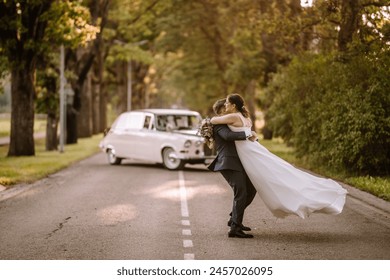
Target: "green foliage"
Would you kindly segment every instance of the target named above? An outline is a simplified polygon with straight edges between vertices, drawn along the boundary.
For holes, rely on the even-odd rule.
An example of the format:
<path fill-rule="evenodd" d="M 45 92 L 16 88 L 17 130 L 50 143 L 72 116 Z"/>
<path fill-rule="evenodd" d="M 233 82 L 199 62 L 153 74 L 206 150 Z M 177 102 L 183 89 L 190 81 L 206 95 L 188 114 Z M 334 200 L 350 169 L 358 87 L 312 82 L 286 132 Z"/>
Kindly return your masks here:
<path fill-rule="evenodd" d="M 23 51 L 28 50 L 33 53 L 41 52 L 43 51 L 42 40 L 43 31 L 47 22 L 38 20 L 41 17 L 49 10 L 53 2 L 54 1 L 43 0 L 41 1 L 35 1 L 32 3 L 26 3 L 26 1 L 0 1 L 0 32 L 2 35 L 0 38 L 0 55 L 7 57 L 9 63 L 18 64 L 23 58 Z"/>
<path fill-rule="evenodd" d="M 171 60 L 175 68 L 163 74 L 162 85 L 165 92 L 177 92 L 186 105 L 202 112 L 207 112 L 213 102 L 233 91 L 239 92 L 245 97 L 248 104 L 253 104 L 255 96 L 252 84 L 258 84 L 265 85 L 268 81 L 268 75 L 276 70 L 278 64 L 286 64 L 301 48 L 300 32 L 306 28 L 300 19 L 302 12 L 299 1 L 267 1 L 233 0 L 222 1 L 214 0 L 207 0 L 185 1 L 173 0 L 171 6 L 157 21 L 160 34 L 156 43 L 157 51 L 164 54 L 167 60 Z"/>
<path fill-rule="evenodd" d="M 7 60 L 5 56 L 1 56 L 1 49 L 0 52 L 0 80 L 3 80 L 9 72 L 9 68 Z M 3 89 L 2 86 L 3 86 L 1 82 L 0 83 L 0 94 L 1 94 Z"/>
<path fill-rule="evenodd" d="M 390 158 L 390 86 L 388 78 L 390 74 L 390 58 L 388 50 L 372 56 L 352 55 L 339 61 L 341 57 L 332 55 L 326 57 L 321 55 L 316 56 L 310 55 L 295 60 L 290 65 L 274 78 L 267 92 L 269 98 L 273 100 L 267 116 L 275 133 L 295 145 L 299 156 L 305 156 L 311 161 L 321 165 L 363 174 L 389 174 Z"/>
<path fill-rule="evenodd" d="M 227 24 L 221 16 L 215 1 L 193 1 L 190 3 L 184 3 L 184 1 L 172 1 L 172 5 L 163 15 L 158 21 L 158 26 L 160 34 L 156 43 L 157 51 L 163 54 L 165 62 L 161 60 L 159 62 L 165 65 L 170 65 L 168 71 L 161 69 L 161 74 L 163 83 L 162 88 L 163 93 L 176 93 L 176 100 L 180 100 L 186 105 L 194 109 L 207 110 L 206 103 L 210 104 L 215 100 L 217 96 L 223 96 L 225 93 L 224 87 L 225 83 L 223 74 L 227 64 L 227 53 L 228 46 L 225 35 L 224 29 Z"/>
<path fill-rule="evenodd" d="M 68 1 L 40 0 L 38 1 L 4 1 L 0 2 L 0 30 L 2 34 L 0 42 L 0 55 L 4 55 L 9 58 L 9 62 L 13 62 L 17 58 L 20 59 L 14 62 L 19 63 L 23 56 L 19 58 L 19 55 L 22 55 L 21 50 L 28 51 L 34 54 L 43 54 L 52 50 L 54 45 L 66 44 L 74 47 L 87 42 L 93 39 L 99 30 L 88 23 L 89 17 L 89 10 L 83 6 L 80 1 Z"/>
<path fill-rule="evenodd" d="M 110 2 L 109 19 L 103 31 L 103 37 L 107 47 L 106 52 L 104 79 L 108 89 L 108 98 L 114 107 L 114 110 L 120 112 L 127 109 L 122 104 L 126 104 L 127 68 L 127 62 L 132 61 L 132 108 L 145 108 L 148 99 L 152 104 L 157 91 L 156 86 L 158 82 L 156 75 L 150 73 L 154 71 L 158 59 L 155 50 L 155 39 L 159 36 L 156 25 L 156 20 L 163 11 L 170 1 L 142 0 L 114 0 Z"/>
<path fill-rule="evenodd" d="M 47 20 L 48 24 L 45 34 L 44 42 L 49 45 L 55 43 L 58 45 L 63 44 L 70 47 L 75 48 L 81 45 L 85 45 L 96 38 L 96 34 L 100 32 L 98 28 L 90 24 L 89 25 L 90 17 L 89 9 L 82 5 L 81 1 L 71 1 L 67 0 L 65 1 L 56 1 L 52 4 L 51 9 L 42 16 L 42 20 Z"/>
<path fill-rule="evenodd" d="M 112 64 L 117 61 L 125 61 L 123 62 L 136 61 L 141 62 L 145 64 L 150 64 L 153 62 L 153 58 L 150 52 L 146 51 L 142 49 L 138 46 L 131 43 L 127 43 L 129 44 L 121 44 L 112 46 L 110 51 L 110 55 L 107 59 L 107 63 Z"/>

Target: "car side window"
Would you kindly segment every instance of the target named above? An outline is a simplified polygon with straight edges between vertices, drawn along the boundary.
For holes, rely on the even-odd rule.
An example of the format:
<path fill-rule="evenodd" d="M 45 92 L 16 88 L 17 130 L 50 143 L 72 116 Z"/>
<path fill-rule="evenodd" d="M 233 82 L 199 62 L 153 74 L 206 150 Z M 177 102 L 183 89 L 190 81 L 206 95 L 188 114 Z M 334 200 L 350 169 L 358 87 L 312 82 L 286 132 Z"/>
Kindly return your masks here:
<path fill-rule="evenodd" d="M 157 117 L 157 122 L 156 126 L 157 130 L 164 131 L 166 130 L 167 120 L 166 116 L 162 115 L 161 115 Z"/>
<path fill-rule="evenodd" d="M 150 128 L 151 120 L 151 116 L 145 116 L 144 124 L 143 127 L 144 129 L 148 129 Z"/>
<path fill-rule="evenodd" d="M 176 116 L 175 118 L 177 126 L 177 127 L 180 131 L 180 129 L 186 130 L 184 129 L 190 129 L 190 120 L 191 116 Z"/>

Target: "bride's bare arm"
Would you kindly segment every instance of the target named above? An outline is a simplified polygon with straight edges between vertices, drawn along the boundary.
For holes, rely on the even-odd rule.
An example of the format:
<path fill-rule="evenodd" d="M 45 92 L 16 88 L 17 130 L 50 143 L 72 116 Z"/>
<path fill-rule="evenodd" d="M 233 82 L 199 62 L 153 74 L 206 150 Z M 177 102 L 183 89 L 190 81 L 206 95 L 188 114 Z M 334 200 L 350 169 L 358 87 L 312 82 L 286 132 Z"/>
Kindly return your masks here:
<path fill-rule="evenodd" d="M 237 122 L 237 115 L 233 114 L 229 114 L 221 116 L 216 116 L 212 118 L 211 119 L 211 123 L 214 124 L 226 124 L 235 125 Z"/>

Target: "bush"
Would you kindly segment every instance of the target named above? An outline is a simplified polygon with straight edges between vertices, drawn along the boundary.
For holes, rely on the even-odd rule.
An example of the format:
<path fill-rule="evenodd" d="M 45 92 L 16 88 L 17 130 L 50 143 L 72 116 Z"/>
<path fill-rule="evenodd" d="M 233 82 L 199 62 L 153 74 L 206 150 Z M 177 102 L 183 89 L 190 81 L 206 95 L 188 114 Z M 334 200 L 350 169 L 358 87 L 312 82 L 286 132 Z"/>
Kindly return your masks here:
<path fill-rule="evenodd" d="M 275 76 L 267 90 L 267 96 L 273 100 L 267 114 L 268 125 L 272 127 L 276 136 L 280 136 L 288 142 L 292 143 L 296 148 L 298 156 L 305 157 L 312 162 L 319 165 L 336 168 L 355 173 L 376 175 L 389 174 L 390 158 L 390 83 L 388 78 L 390 74 L 390 63 L 389 54 L 384 53 L 378 57 L 360 56 L 350 57 L 346 60 L 341 60 L 336 56 L 309 55 L 294 60 L 290 65 Z"/>

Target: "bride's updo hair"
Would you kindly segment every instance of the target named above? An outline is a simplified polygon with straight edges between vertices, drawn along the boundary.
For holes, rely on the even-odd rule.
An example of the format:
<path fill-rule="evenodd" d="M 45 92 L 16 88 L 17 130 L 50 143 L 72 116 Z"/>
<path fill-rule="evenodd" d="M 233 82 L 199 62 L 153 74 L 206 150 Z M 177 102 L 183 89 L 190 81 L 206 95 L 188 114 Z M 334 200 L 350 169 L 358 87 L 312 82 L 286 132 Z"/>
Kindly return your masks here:
<path fill-rule="evenodd" d="M 245 117 L 247 118 L 249 117 L 249 113 L 245 106 L 244 100 L 239 94 L 235 93 L 228 95 L 227 99 L 230 103 L 235 105 L 237 110 Z"/>

